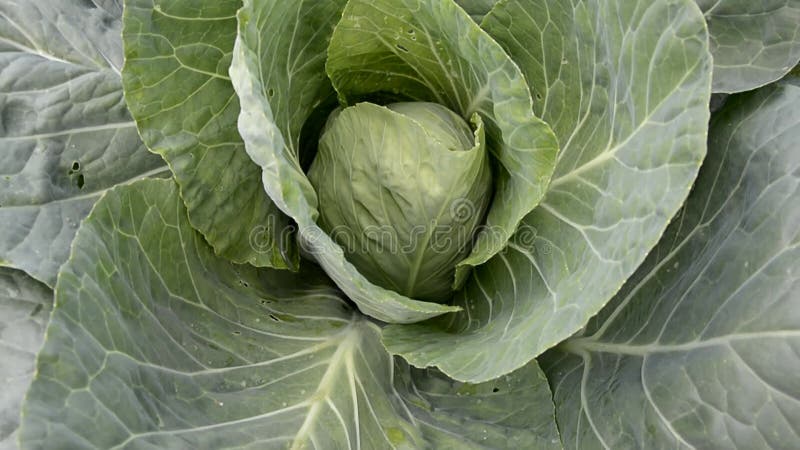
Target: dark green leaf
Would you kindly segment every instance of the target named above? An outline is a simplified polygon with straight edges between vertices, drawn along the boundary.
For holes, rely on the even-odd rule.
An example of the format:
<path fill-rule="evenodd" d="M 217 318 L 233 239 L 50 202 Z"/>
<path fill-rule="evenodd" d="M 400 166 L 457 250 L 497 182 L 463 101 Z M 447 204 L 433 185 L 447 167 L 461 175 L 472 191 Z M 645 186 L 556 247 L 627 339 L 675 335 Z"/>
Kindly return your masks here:
<path fill-rule="evenodd" d="M 480 23 L 484 17 L 499 0 L 456 0 L 456 3 L 460 6 L 478 23 Z"/>
<path fill-rule="evenodd" d="M 265 194 L 260 181 L 260 169 L 248 159 L 236 127 L 239 103 L 228 76 L 236 30 L 236 11 L 241 5 L 240 0 L 207 1 L 201 6 L 191 0 L 127 0 L 125 4 L 123 39 L 125 46 L 125 64 L 123 71 L 125 95 L 142 137 L 149 148 L 166 159 L 181 189 L 181 196 L 188 207 L 191 223 L 200 231 L 219 254 L 235 262 L 278 268 L 295 268 L 298 263 L 298 254 L 293 238 L 290 219 L 281 213 Z"/>

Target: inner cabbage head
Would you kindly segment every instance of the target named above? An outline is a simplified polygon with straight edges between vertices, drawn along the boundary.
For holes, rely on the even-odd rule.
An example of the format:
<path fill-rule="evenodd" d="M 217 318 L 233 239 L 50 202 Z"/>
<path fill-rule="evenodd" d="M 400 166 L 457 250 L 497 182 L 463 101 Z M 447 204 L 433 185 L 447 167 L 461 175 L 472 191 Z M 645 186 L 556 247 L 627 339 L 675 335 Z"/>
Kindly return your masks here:
<path fill-rule="evenodd" d="M 362 103 L 334 111 L 329 118 L 319 141 L 319 149 L 308 175 L 318 195 L 320 216 L 317 223 L 343 248 L 348 260 L 371 282 L 412 298 L 440 302 L 451 297 L 456 264 L 469 254 L 474 236 L 482 222 L 492 194 L 492 176 L 483 135 L 483 125 L 477 113 L 471 119 L 474 130 L 464 119 L 441 105 L 423 102 L 403 102 L 381 106 L 370 103 Z"/>

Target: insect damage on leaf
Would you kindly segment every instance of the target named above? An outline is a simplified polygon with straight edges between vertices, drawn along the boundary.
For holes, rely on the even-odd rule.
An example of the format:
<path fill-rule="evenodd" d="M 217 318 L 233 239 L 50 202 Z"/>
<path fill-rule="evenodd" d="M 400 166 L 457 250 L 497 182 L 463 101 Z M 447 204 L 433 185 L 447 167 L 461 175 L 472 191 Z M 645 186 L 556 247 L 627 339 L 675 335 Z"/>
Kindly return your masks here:
<path fill-rule="evenodd" d="M 279 0 L 87 2 L 44 0 L 0 6 L 0 301 L 0 448 L 334 448 L 397 449 L 789 448 L 797 441 L 799 344 L 798 211 L 800 9 L 794 0 L 703 2 L 691 0 Z"/>

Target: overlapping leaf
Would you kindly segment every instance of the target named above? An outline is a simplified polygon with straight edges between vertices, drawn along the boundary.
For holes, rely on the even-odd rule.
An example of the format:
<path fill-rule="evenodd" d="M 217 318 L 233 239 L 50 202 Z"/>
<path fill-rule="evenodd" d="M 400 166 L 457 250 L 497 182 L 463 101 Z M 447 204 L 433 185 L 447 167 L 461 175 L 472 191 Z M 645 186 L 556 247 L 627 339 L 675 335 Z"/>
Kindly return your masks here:
<path fill-rule="evenodd" d="M 141 135 L 149 148 L 165 158 L 181 188 L 181 195 L 187 206 L 192 224 L 201 231 L 218 253 L 235 262 L 279 268 L 296 267 L 298 258 L 289 219 L 281 213 L 263 192 L 257 167 L 248 158 L 236 127 L 239 103 L 227 74 L 237 28 L 235 14 L 241 4 L 240 0 L 205 2 L 201 6 L 191 0 L 130 0 L 125 2 L 124 30 L 125 58 L 123 77 L 126 98 Z"/>
<path fill-rule="evenodd" d="M 148 181 L 109 191 L 80 229 L 71 257 L 60 274 L 55 309 L 37 365 L 37 375 L 25 402 L 22 435 L 24 446 L 34 448 L 255 448 L 423 448 L 433 441 L 442 448 L 507 448 L 511 444 L 528 445 L 557 441 L 549 390 L 540 369 L 534 364 L 487 385 L 466 385 L 446 380 L 433 372 L 414 371 L 400 361 L 398 367 L 379 342 L 379 329 L 350 308 L 320 271 L 306 268 L 296 273 L 235 265 L 217 256 L 190 224 L 173 181 Z"/>
<path fill-rule="evenodd" d="M 710 35 L 711 51 L 714 57 L 714 73 L 713 88 L 714 92 L 739 92 L 753 89 L 779 79 L 791 70 L 800 60 L 800 0 L 695 0 L 706 16 Z"/>
<path fill-rule="evenodd" d="M 120 28 L 121 5 L 114 2 L 92 3 L 49 1 L 7 1 L 0 4 L 0 157 L 0 265 L 22 269 L 41 281 L 53 286 L 58 269 L 68 256 L 69 247 L 79 223 L 103 191 L 114 185 L 167 172 L 160 157 L 148 153 L 138 136 L 123 99 L 119 69 L 122 63 Z"/>
<path fill-rule="evenodd" d="M 477 23 L 481 22 L 483 18 L 499 0 L 455 0 L 457 4 L 463 8 Z"/>
<path fill-rule="evenodd" d="M 453 378 L 471 381 L 487 380 L 516 368 L 579 330 L 616 292 L 652 248 L 687 195 L 704 155 L 710 91 L 711 65 L 703 16 L 690 1 L 655 1 L 651 2 L 516 0 L 499 4 L 483 21 L 484 28 L 507 49 L 523 71 L 534 95 L 534 110 L 552 126 L 562 146 L 555 176 L 542 203 L 524 219 L 508 249 L 479 268 L 456 303 L 465 310 L 448 318 L 407 326 L 390 326 L 384 330 L 384 341 L 388 348 L 418 366 L 436 365 Z"/>
<path fill-rule="evenodd" d="M 800 380 L 797 375 L 800 368 L 800 228 L 800 146 L 800 82 L 797 78 L 732 98 L 711 124 L 708 156 L 692 196 L 651 255 L 616 298 L 587 328 L 582 336 L 569 340 L 547 355 L 545 360 L 557 403 L 557 416 L 567 448 L 792 448 L 800 439 Z"/>
<path fill-rule="evenodd" d="M 231 67 L 231 76 L 242 105 L 242 112 L 238 125 L 250 156 L 263 170 L 263 187 L 278 206 L 298 223 L 302 248 L 317 260 L 338 285 L 367 314 L 387 322 L 414 322 L 458 309 L 448 306 L 413 300 L 394 292 L 372 284 L 347 261 L 341 248 L 315 224 L 317 197 L 300 164 L 299 133 L 305 121 L 333 92 L 324 70 L 327 46 L 335 24 L 341 15 L 345 1 L 325 2 L 308 1 L 292 2 L 246 2 L 239 14 L 240 30 Z"/>
<path fill-rule="evenodd" d="M 0 450 L 16 450 L 17 432 L 19 424 L 19 414 L 24 395 L 34 375 L 35 356 L 43 340 L 45 328 L 52 305 L 53 292 L 20 271 L 0 267 L 0 355 L 0 380 L 3 386 L 0 396 Z"/>

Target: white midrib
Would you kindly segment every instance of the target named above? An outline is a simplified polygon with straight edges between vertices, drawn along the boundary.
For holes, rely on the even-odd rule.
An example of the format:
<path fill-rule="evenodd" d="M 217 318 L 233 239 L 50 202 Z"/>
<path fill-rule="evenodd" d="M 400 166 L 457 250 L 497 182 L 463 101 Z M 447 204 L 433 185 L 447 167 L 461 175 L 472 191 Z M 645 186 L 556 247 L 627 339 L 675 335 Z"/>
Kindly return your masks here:
<path fill-rule="evenodd" d="M 341 341 L 336 351 L 330 360 L 330 364 L 320 380 L 318 387 L 307 403 L 311 405 L 302 426 L 299 428 L 290 448 L 292 450 L 303 450 L 307 448 L 306 443 L 311 434 L 324 405 L 328 399 L 333 388 L 337 385 L 336 381 L 338 373 L 347 367 L 348 361 L 352 359 L 354 350 L 357 346 L 359 339 L 359 331 L 351 326 L 347 330 L 343 331 L 344 336 Z"/>

